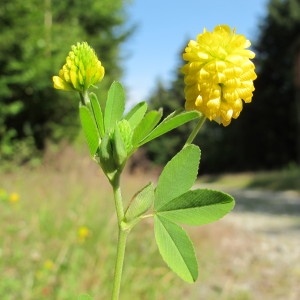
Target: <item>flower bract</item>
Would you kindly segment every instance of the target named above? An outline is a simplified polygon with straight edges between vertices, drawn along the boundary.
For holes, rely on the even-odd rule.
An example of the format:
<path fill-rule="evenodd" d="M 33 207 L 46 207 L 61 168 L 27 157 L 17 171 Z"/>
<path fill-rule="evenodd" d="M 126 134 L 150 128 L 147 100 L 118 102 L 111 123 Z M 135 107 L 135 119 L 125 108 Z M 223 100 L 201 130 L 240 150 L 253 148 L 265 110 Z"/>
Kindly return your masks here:
<path fill-rule="evenodd" d="M 243 101 L 247 103 L 251 102 L 254 89 L 253 80 L 256 79 L 255 66 L 251 60 L 255 55 L 252 51 L 247 49 L 252 44 L 243 35 L 237 34 L 228 25 L 217 25 L 211 33 L 204 29 L 203 33 L 198 35 L 196 41 L 192 40 L 188 43 L 182 58 L 187 62 L 181 69 L 184 74 L 185 88 L 185 96 L 186 100 L 185 107 L 188 110 L 198 110 L 209 119 L 221 123 L 225 126 L 231 123 L 232 118 L 238 118 L 243 107 Z"/>
<path fill-rule="evenodd" d="M 95 52 L 86 42 L 82 42 L 72 46 L 71 49 L 72 49 L 66 59 L 66 62 L 62 68 L 59 72 L 59 76 L 53 76 L 54 88 L 63 90 L 67 91 L 71 91 L 75 90 L 80 92 L 84 92 L 91 86 L 101 81 L 104 75 L 105 71 Z"/>

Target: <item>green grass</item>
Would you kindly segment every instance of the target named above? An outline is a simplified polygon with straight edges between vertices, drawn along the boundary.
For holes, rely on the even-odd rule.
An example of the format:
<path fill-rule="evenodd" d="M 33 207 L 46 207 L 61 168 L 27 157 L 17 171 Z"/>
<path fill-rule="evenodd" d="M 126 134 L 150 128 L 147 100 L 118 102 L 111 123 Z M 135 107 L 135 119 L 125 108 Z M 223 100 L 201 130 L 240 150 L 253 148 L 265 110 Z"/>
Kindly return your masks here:
<path fill-rule="evenodd" d="M 30 170 L 25 168 L 15 169 L 13 173 L 0 174 L 1 187 L 9 193 L 16 192 L 20 194 L 20 200 L 16 203 L 5 201 L 0 202 L 1 216 L 1 233 L 0 238 L 1 260 L 0 300 L 27 299 L 75 299 L 82 293 L 88 293 L 96 299 L 109 299 L 112 286 L 117 233 L 113 201 L 110 188 L 105 178 L 90 159 L 74 156 L 73 152 L 67 153 L 53 165 Z M 187 285 L 170 272 L 161 260 L 153 240 L 152 223 L 144 222 L 134 229 L 129 237 L 127 256 L 122 285 L 122 299 L 139 299 L 164 299 L 167 294 L 174 299 L 182 294 L 180 286 L 185 290 Z M 127 200 L 150 179 L 126 176 L 124 195 Z M 82 226 L 86 226 L 92 234 L 83 242 L 79 242 L 76 231 Z M 49 261 L 53 262 L 53 266 L 49 265 Z"/>
<path fill-rule="evenodd" d="M 90 294 L 95 300 L 110 299 L 116 247 L 116 220 L 110 187 L 99 169 L 88 157 L 78 153 L 67 146 L 63 152 L 48 156 L 44 165 L 37 168 L 15 168 L 11 173 L 0 173 L 0 187 L 9 193 L 16 192 L 21 196 L 19 202 L 0 201 L 0 300 L 71 300 L 84 293 Z M 273 299 L 258 287 L 263 284 L 264 278 L 249 278 L 248 273 L 232 264 L 236 251 L 242 250 L 233 248 L 228 252 L 224 242 L 233 236 L 249 244 L 249 239 L 230 225 L 222 221 L 199 228 L 188 228 L 194 242 L 199 260 L 199 280 L 193 285 L 183 282 L 169 270 L 160 257 L 155 244 L 151 221 L 145 220 L 136 227 L 129 236 L 121 292 L 121 300 L 131 299 L 155 300 L 172 299 L 238 300 L 249 299 Z M 127 174 L 123 179 L 124 197 L 127 202 L 135 192 L 151 180 L 152 175 L 146 176 L 145 174 L 131 175 Z M 78 241 L 77 230 L 82 226 L 89 228 L 90 234 L 84 242 Z M 242 288 L 250 280 L 257 289 Z M 265 267 L 259 261 L 252 263 L 251 268 Z M 283 286 L 280 281 L 271 283 Z"/>

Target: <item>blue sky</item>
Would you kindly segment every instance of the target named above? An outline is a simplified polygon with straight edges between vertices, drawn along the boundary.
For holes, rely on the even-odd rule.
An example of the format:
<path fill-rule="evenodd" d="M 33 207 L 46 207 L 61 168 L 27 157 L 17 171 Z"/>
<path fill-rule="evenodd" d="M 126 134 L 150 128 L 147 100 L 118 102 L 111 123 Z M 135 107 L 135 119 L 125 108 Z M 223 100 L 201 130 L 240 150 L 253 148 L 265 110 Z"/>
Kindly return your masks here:
<path fill-rule="evenodd" d="M 139 25 L 133 36 L 126 43 L 123 48 L 123 55 L 127 57 L 123 60 L 125 72 L 122 82 L 126 87 L 128 91 L 129 105 L 144 100 L 154 88 L 158 78 L 167 84 L 173 77 L 174 70 L 178 67 L 180 51 L 181 51 L 189 39 L 195 39 L 197 35 L 202 32 L 204 27 L 211 31 L 217 24 L 227 24 L 232 27 L 235 27 L 237 33 L 244 34 L 249 39 L 253 41 L 256 39 L 260 20 L 266 13 L 266 8 L 267 0 L 205 0 L 133 0 L 132 4 L 128 7 L 130 22 Z"/>

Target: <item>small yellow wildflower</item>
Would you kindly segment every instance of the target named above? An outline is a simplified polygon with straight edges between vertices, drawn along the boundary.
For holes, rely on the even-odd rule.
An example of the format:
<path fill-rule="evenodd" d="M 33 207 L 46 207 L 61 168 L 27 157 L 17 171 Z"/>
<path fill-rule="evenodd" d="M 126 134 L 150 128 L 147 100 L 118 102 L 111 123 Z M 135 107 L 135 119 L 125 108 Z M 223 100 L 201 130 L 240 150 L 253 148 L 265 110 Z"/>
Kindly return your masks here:
<path fill-rule="evenodd" d="M 65 64 L 59 72 L 59 76 L 53 76 L 54 88 L 63 90 L 67 91 L 71 91 L 75 90 L 80 92 L 84 92 L 91 86 L 101 81 L 104 76 L 105 70 L 94 51 L 86 42 L 82 42 L 72 46 L 68 56 L 67 56 Z"/>
<path fill-rule="evenodd" d="M 78 230 L 77 235 L 78 233 L 78 238 L 79 242 L 84 242 L 90 235 L 90 230 L 85 226 L 81 226 Z"/>
<path fill-rule="evenodd" d="M 44 263 L 44 269 L 49 270 L 53 270 L 54 268 L 54 262 L 53 261 L 49 259 L 50 260 L 46 260 Z"/>
<path fill-rule="evenodd" d="M 254 89 L 253 80 L 256 79 L 255 66 L 250 60 L 256 55 L 253 52 L 246 49 L 252 44 L 243 35 L 237 34 L 226 25 L 217 25 L 211 33 L 204 29 L 203 33 L 198 35 L 196 41 L 191 40 L 185 50 L 182 58 L 188 63 L 182 67 L 182 72 L 184 73 L 185 89 L 185 96 L 186 100 L 185 107 L 188 110 L 198 110 L 208 118 L 226 126 L 230 124 L 232 118 L 237 118 L 243 107 L 242 99 L 246 103 L 251 102 Z"/>
<path fill-rule="evenodd" d="M 19 194 L 14 192 L 15 193 L 11 193 L 9 196 L 9 198 L 8 198 L 11 203 L 15 203 L 19 201 L 20 197 Z"/>

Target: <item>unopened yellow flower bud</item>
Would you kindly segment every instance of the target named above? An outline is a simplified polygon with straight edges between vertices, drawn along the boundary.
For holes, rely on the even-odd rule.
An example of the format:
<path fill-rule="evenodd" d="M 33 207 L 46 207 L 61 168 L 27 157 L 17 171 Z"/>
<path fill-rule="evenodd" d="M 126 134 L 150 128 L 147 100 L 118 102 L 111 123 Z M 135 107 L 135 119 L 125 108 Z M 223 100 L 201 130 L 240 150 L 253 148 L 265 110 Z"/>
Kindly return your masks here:
<path fill-rule="evenodd" d="M 255 66 L 250 60 L 256 55 L 253 52 L 246 49 L 252 44 L 243 35 L 237 34 L 226 25 L 219 25 L 214 28 L 213 32 L 203 31 L 203 33 L 198 35 L 196 41 L 191 40 L 185 50 L 183 58 L 187 63 L 182 69 L 186 86 L 185 89 L 185 96 L 186 100 L 185 107 L 188 110 L 197 110 L 211 120 L 214 120 L 226 126 L 230 123 L 232 118 L 237 118 L 243 107 L 242 99 L 246 103 L 251 102 L 254 89 L 253 80 L 256 79 Z"/>
<path fill-rule="evenodd" d="M 63 90 L 67 91 L 71 91 L 75 90 L 80 92 L 84 92 L 91 86 L 101 81 L 103 77 L 105 72 L 104 68 L 101 64 L 96 55 L 94 50 L 85 42 L 82 42 L 72 46 L 72 51 L 70 51 L 66 59 L 66 63 L 59 72 L 59 76 L 53 76 L 54 88 Z"/>

